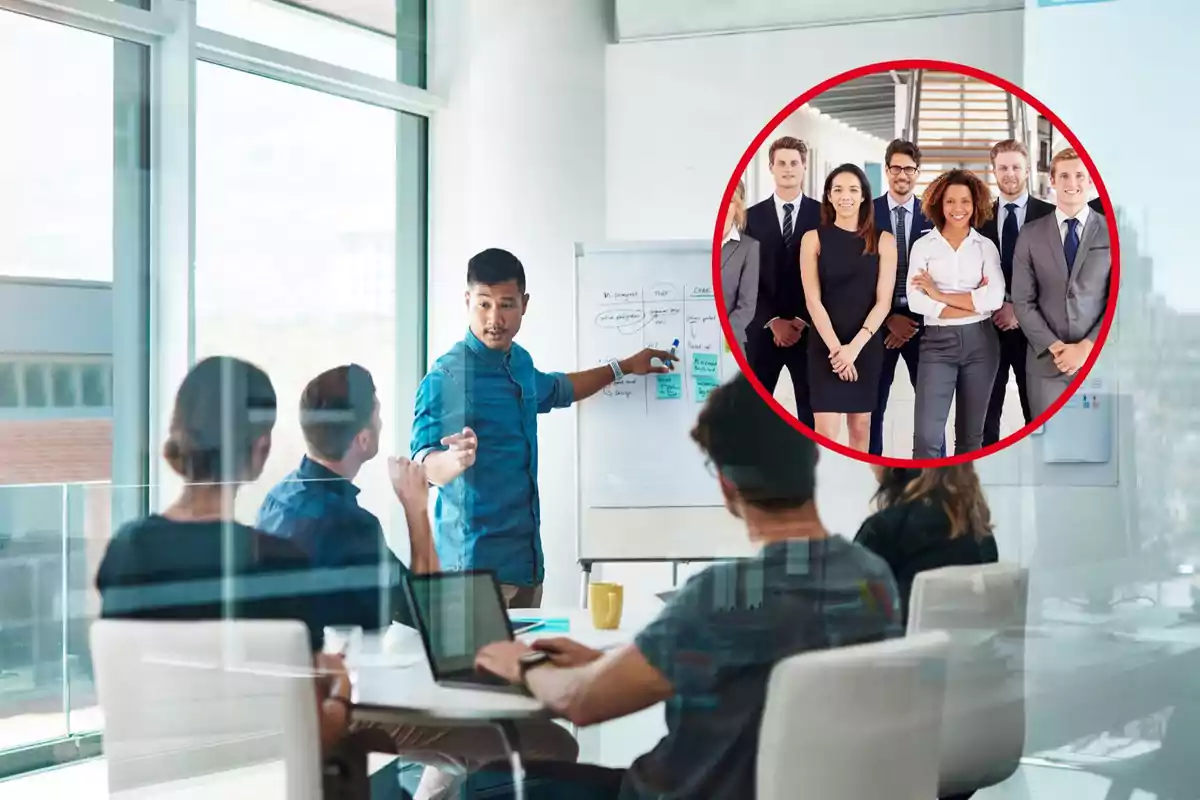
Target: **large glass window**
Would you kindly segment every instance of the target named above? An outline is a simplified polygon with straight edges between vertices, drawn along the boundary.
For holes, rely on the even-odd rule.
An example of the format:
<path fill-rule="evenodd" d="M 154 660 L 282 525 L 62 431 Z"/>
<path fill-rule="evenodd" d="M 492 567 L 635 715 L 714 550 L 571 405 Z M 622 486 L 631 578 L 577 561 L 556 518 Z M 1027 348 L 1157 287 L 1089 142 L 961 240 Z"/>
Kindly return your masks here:
<path fill-rule="evenodd" d="M 1193 794 L 1196 771 L 1184 754 L 1193 752 L 1197 719 L 1196 620 L 1200 607 L 1200 540 L 1196 525 L 1200 501 L 1194 486 L 1200 463 L 1200 435 L 1195 410 L 1200 304 L 1186 180 L 1176 191 L 1162 191 L 1162 175 L 1172 173 L 1170 159 L 1154 159 L 1156 135 L 1171 143 L 1191 142 L 1200 129 L 1196 105 L 1177 101 L 1194 93 L 1192 74 L 1168 66 L 1193 60 L 1196 7 L 1180 0 L 1157 3 L 1029 4 L 1025 19 L 1025 85 L 1068 123 L 1092 157 L 1111 197 L 1120 239 L 1121 286 L 1114 328 L 1090 381 L 1112 404 L 1113 463 L 1103 469 L 1075 467 L 1077 487 L 1055 486 L 1040 480 L 1033 497 L 1038 518 L 1032 572 L 1050 599 L 1038 609 L 1052 620 L 1067 616 L 1078 632 L 1059 649 L 1036 649 L 1029 669 L 1050 676 L 1057 669 L 1087 678 L 1061 700 L 1036 696 L 1029 705 L 1029 748 L 1084 769 L 1161 747 L 1159 761 L 1126 762 L 1112 772 L 1130 776 L 1129 791 L 1136 787 L 1159 796 Z M 1104 92 L 1075 92 L 1062 79 L 1080 63 L 1062 45 L 1067 31 L 1087 31 L 1088 80 Z M 1081 609 L 1053 601 L 1063 598 L 1088 604 Z M 1085 796 L 1072 787 L 1057 795 Z M 1056 563 L 1045 565 L 1040 553 L 1051 555 Z M 1113 98 L 1120 98 L 1119 113 L 1114 114 Z"/>
<path fill-rule="evenodd" d="M 340 0 L 202 0 L 197 6 L 197 21 L 201 26 L 408 85 L 425 88 L 425 0 L 381 0 L 377 2 L 351 3 Z"/>
<path fill-rule="evenodd" d="M 94 400 L 110 363 L 127 386 L 121 411 L 145 419 L 132 405 L 145 402 L 145 337 L 135 342 L 117 332 L 117 313 L 144 317 L 145 248 L 128 244 L 146 240 L 148 48 L 0 10 L 0 245 L 0 536 L 0 775 L 53 763 L 59 757 L 47 743 L 99 730 L 100 718 L 92 685 L 87 630 L 99 607 L 93 587 L 97 561 L 119 519 L 111 502 L 115 477 L 135 496 L 146 457 L 137 431 L 127 430 L 115 450 L 113 411 L 81 413 L 82 401 Z M 96 364 L 102 379 L 81 379 L 82 364 Z"/>
<path fill-rule="evenodd" d="M 323 370 L 353 361 L 371 370 L 378 388 L 385 429 L 398 424 L 396 382 L 397 338 L 396 302 L 397 180 L 398 113 L 213 65 L 200 64 L 197 77 L 197 191 L 196 358 L 214 354 L 236 355 L 258 364 L 270 374 L 278 394 L 280 411 L 271 456 L 262 479 L 239 497 L 239 510 L 250 520 L 269 486 L 296 467 L 305 450 L 299 425 L 298 400 L 305 384 Z M 382 455 L 360 475 L 361 502 L 386 521 L 393 503 Z M 396 431 L 384 430 L 385 442 Z"/>

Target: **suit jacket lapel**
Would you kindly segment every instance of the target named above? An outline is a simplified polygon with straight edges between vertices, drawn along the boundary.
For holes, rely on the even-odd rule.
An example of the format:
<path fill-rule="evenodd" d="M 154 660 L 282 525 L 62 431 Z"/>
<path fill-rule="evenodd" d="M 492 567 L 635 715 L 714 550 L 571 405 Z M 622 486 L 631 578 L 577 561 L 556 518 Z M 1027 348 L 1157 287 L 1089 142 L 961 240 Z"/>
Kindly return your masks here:
<path fill-rule="evenodd" d="M 1059 225 L 1057 219 L 1054 215 L 1047 215 L 1051 223 L 1044 226 L 1047 232 L 1047 243 L 1051 248 L 1054 254 L 1054 260 L 1061 278 L 1069 281 L 1070 273 L 1065 256 L 1063 241 L 1060 235 Z"/>
<path fill-rule="evenodd" d="M 1070 279 L 1073 283 L 1082 271 L 1082 267 L 1085 260 L 1087 251 L 1098 232 L 1100 223 L 1097 212 L 1091 210 L 1088 219 L 1081 236 L 1075 264 L 1070 273 Z"/>
<path fill-rule="evenodd" d="M 740 239 L 735 242 L 733 247 L 729 248 L 727 252 L 723 254 L 722 263 L 722 270 L 726 265 L 732 259 L 734 255 L 740 251 L 744 243 L 744 239 Z"/>
<path fill-rule="evenodd" d="M 782 247 L 786 244 L 783 239 L 780 223 L 773 199 L 770 204 L 764 207 L 762 210 L 765 226 L 769 232 L 770 242 L 773 247 Z"/>

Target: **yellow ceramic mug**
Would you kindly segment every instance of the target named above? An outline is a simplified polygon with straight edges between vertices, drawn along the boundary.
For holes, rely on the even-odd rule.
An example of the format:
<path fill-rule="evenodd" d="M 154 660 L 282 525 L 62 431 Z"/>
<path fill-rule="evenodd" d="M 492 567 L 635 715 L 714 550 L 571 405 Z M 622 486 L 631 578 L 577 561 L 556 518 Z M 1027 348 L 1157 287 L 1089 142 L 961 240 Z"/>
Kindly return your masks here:
<path fill-rule="evenodd" d="M 620 624 L 623 606 L 623 589 L 622 585 L 615 583 L 594 582 L 589 584 L 589 606 L 594 627 L 598 629 L 607 630 L 617 629 Z"/>

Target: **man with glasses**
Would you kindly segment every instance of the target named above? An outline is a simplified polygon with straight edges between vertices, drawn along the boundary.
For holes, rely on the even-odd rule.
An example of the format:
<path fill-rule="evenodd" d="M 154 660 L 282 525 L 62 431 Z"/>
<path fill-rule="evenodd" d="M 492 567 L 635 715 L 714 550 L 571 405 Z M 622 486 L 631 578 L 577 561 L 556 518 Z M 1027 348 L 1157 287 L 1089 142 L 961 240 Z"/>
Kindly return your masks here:
<path fill-rule="evenodd" d="M 889 191 L 875 200 L 874 213 L 877 231 L 893 233 L 897 248 L 897 269 L 892 311 L 884 322 L 885 350 L 876 409 L 872 414 L 869 453 L 882 456 L 884 448 L 884 417 L 897 364 L 900 358 L 904 358 L 912 385 L 917 385 L 922 319 L 908 309 L 906 294 L 909 258 L 913 242 L 932 230 L 932 225 L 921 210 L 921 199 L 913 194 L 920 168 L 921 152 L 914 143 L 898 138 L 889 144 L 884 154 Z M 944 439 L 941 454 L 945 454 Z"/>
<path fill-rule="evenodd" d="M 1031 196 L 1028 191 L 1029 157 L 1026 145 L 1009 138 L 994 144 L 990 154 L 991 165 L 1000 196 L 994 205 L 991 219 L 979 230 L 997 246 L 1001 256 L 1001 266 L 1005 281 L 1004 305 L 992 315 L 1000 340 L 1000 361 L 985 419 L 982 443 L 985 447 L 999 441 L 1001 420 L 1010 368 L 1016 379 L 1019 398 L 1025 425 L 1032 421 L 1027 388 L 1026 363 L 1027 340 L 1018 322 L 1012 301 L 1013 259 L 1022 226 L 1055 211 L 1052 204 Z"/>

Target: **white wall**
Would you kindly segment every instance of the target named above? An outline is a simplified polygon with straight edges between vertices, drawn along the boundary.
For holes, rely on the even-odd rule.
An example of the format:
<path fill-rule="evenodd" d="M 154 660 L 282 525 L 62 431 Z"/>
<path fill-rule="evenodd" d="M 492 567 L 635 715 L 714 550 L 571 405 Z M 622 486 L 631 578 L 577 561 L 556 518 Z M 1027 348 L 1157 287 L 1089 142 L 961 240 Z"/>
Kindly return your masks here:
<path fill-rule="evenodd" d="M 430 205 L 429 349 L 431 361 L 462 337 L 467 326 L 463 298 L 467 261 L 473 253 L 493 245 L 513 251 L 525 265 L 531 302 L 519 339 L 544 371 L 574 369 L 572 294 L 573 242 L 603 238 L 605 193 L 604 54 L 609 28 L 605 0 L 440 0 L 431 6 L 430 89 L 448 101 L 431 128 Z M 540 417 L 540 483 L 543 540 L 547 566 L 546 604 L 572 602 L 576 596 L 573 411 L 561 411 Z"/>
<path fill-rule="evenodd" d="M 1022 0 L 892 0 L 888 4 L 874 0 L 843 0 L 837 3 L 817 3 L 810 0 L 661 0 L 616 0 L 617 28 L 621 41 L 643 38 L 661 38 L 703 34 L 741 32 L 820 25 L 858 23 L 878 19 L 954 14 L 975 11 L 1009 10 L 1020 7 Z"/>
<path fill-rule="evenodd" d="M 970 65 L 1018 82 L 1022 74 L 1022 11 L 1011 11 L 924 19 L 615 45 L 607 48 L 606 125 L 607 137 L 607 233 L 612 238 L 683 238 L 709 235 L 725 184 L 744 151 L 762 127 L 789 102 L 819 82 L 852 68 L 889 59 L 933 56 Z"/>
<path fill-rule="evenodd" d="M 751 203 L 763 198 L 771 192 L 773 184 L 770 172 L 769 151 L 771 142 L 782 136 L 791 136 L 803 140 L 810 149 L 808 173 L 815 186 L 819 186 L 823 181 L 826 173 L 822 164 L 828 163 L 835 166 L 848 162 L 862 166 L 867 161 L 882 162 L 887 141 L 861 132 L 812 108 L 802 108 L 789 116 L 769 135 L 753 158 L 748 170 L 754 172 L 756 193 L 751 197 Z M 819 198 L 819 188 L 810 195 Z M 872 187 L 874 193 L 879 194 L 879 187 Z"/>

